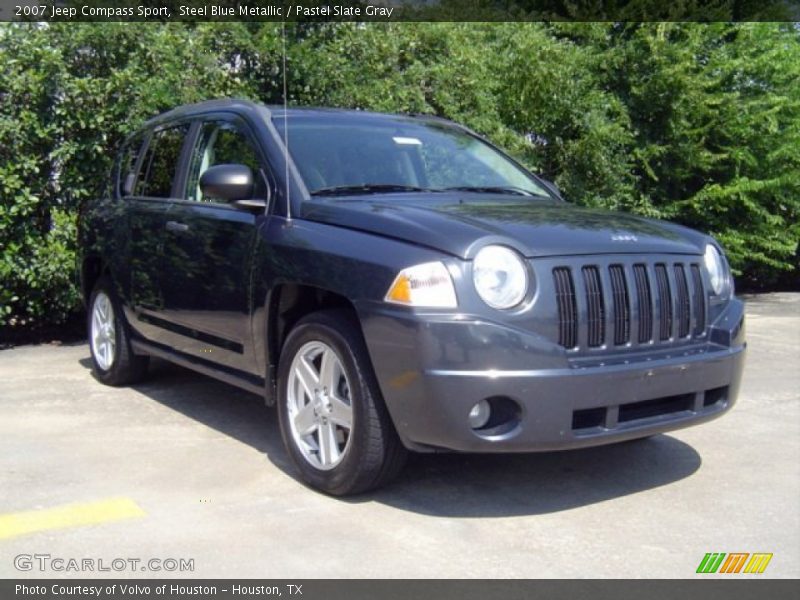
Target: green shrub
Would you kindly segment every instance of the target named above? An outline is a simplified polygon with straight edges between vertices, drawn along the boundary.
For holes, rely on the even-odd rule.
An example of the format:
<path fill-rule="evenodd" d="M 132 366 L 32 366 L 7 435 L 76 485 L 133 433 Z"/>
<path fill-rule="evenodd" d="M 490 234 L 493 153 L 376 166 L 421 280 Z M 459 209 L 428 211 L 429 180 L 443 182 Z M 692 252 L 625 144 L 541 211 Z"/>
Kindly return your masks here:
<path fill-rule="evenodd" d="M 740 281 L 766 287 L 781 281 L 797 287 L 800 198 L 800 32 L 790 24 L 610 23 L 559 24 L 462 23 L 338 24 L 287 24 L 288 101 L 294 105 L 325 105 L 435 114 L 457 120 L 484 134 L 557 183 L 574 202 L 675 220 L 715 235 L 724 244 Z M 281 24 L 274 23 L 53 23 L 48 26 L 0 23 L 0 326 L 60 323 L 79 307 L 74 281 L 74 218 L 83 202 L 102 193 L 114 151 L 123 137 L 148 117 L 180 104 L 213 97 L 242 96 L 276 104 L 283 101 Z"/>
<path fill-rule="evenodd" d="M 5 283 L 0 293 L 0 308 L 3 312 L 3 319 L 10 325 L 31 326 L 63 322 L 74 312 L 79 302 L 75 278 L 75 251 L 74 242 L 76 233 L 75 216 L 61 211 L 52 211 L 52 225 L 44 235 L 27 237 L 23 244 L 6 249 L 0 257 L 0 278 Z"/>

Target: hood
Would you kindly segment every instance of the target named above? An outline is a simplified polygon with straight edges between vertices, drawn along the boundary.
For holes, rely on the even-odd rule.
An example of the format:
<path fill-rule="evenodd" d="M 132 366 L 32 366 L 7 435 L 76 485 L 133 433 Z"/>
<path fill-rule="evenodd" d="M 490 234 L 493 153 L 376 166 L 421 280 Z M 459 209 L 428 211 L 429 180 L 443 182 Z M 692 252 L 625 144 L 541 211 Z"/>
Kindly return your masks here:
<path fill-rule="evenodd" d="M 481 195 L 480 201 L 473 200 L 475 194 L 463 195 L 446 193 L 357 196 L 344 198 L 315 198 L 303 203 L 303 219 L 369 232 L 426 246 L 466 259 L 471 258 L 479 248 L 488 243 L 501 243 L 514 247 L 526 257 L 562 256 L 566 255 L 644 253 L 702 254 L 706 237 L 702 234 L 678 225 L 624 213 L 579 207 L 564 202 L 502 196 Z"/>

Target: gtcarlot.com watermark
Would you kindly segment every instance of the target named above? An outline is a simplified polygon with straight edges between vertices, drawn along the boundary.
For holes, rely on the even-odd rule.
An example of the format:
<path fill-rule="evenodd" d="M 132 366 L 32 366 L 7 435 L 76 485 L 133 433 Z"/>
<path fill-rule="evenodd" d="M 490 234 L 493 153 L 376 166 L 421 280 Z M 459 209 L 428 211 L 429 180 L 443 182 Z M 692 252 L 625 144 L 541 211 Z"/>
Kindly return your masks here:
<path fill-rule="evenodd" d="M 101 558 L 73 557 L 61 557 L 48 554 L 20 554 L 14 557 L 14 566 L 19 571 L 62 572 L 128 572 L 132 571 L 145 572 L 194 572 L 194 559 L 178 558 L 125 558 L 119 557 L 108 559 Z"/>

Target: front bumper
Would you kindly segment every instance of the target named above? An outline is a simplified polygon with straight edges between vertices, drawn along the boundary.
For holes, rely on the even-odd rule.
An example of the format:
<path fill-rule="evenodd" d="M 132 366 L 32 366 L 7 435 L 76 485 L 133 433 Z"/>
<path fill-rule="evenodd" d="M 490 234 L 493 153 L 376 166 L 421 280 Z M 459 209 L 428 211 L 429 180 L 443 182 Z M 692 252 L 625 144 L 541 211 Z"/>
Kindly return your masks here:
<path fill-rule="evenodd" d="M 568 358 L 561 348 L 537 335 L 483 320 L 455 315 L 424 315 L 385 306 L 360 307 L 363 331 L 381 390 L 396 428 L 405 446 L 416 451 L 513 452 L 547 451 L 606 444 L 682 428 L 718 417 L 731 408 L 737 398 L 745 353 L 743 304 L 734 298 L 713 323 L 703 344 L 608 356 L 592 360 Z M 468 418 L 469 410 L 481 399 L 492 399 L 493 407 L 515 407 L 513 415 L 504 409 L 506 421 L 484 430 L 472 430 Z"/>

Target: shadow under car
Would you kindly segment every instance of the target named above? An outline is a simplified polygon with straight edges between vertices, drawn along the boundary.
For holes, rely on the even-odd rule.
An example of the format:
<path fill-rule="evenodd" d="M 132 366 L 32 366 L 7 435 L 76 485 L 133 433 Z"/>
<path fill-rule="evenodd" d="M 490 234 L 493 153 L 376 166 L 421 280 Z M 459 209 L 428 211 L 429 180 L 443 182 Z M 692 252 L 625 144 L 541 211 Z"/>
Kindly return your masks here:
<path fill-rule="evenodd" d="M 459 454 L 455 453 L 413 454 L 398 478 L 386 488 L 342 500 L 351 503 L 378 502 L 403 510 L 434 516 L 469 518 L 503 517 L 552 513 L 597 503 L 663 486 L 691 476 L 702 465 L 701 457 L 691 446 L 668 434 L 650 438 L 591 448 L 556 452 L 521 454 Z M 152 360 L 148 379 L 133 388 L 151 399 L 243 443 L 264 454 L 281 471 L 299 480 L 282 443 L 275 410 L 266 408 L 258 396 L 161 360 Z M 91 359 L 83 358 L 79 364 L 91 370 Z"/>

